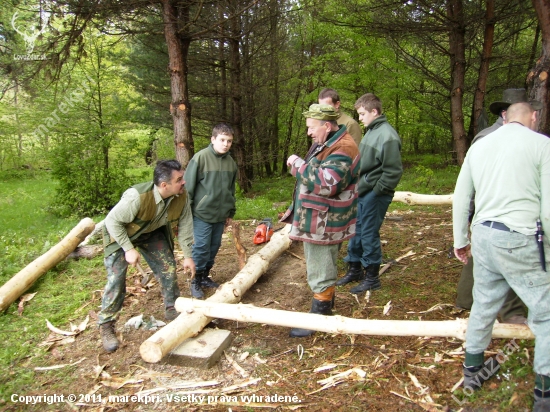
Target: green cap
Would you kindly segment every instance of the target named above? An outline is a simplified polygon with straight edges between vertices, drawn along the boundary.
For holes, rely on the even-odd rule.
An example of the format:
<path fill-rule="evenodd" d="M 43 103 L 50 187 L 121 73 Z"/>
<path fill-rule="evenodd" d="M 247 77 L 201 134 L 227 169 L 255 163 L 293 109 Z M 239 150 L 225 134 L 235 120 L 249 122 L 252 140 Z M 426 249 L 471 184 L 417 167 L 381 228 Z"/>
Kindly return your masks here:
<path fill-rule="evenodd" d="M 311 104 L 307 112 L 303 112 L 304 118 L 309 118 L 321 120 L 332 121 L 337 120 L 339 115 L 332 106 L 325 104 Z"/>

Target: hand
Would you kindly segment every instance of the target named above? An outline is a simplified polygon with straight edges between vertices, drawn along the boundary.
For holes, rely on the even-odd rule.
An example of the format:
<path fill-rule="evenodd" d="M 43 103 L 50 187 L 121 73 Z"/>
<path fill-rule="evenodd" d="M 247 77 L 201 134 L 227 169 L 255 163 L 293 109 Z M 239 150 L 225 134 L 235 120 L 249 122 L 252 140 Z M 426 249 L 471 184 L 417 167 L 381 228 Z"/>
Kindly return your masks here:
<path fill-rule="evenodd" d="M 227 219 L 226 217 L 225 226 L 227 227 L 232 226 L 233 222 L 233 219 L 229 217 Z"/>
<path fill-rule="evenodd" d="M 135 267 L 140 261 L 141 256 L 139 252 L 134 248 L 131 249 L 125 252 L 125 259 L 128 263 L 130 265 Z"/>
<path fill-rule="evenodd" d="M 292 166 L 293 163 L 300 157 L 294 154 L 288 158 L 286 163 L 287 163 L 288 166 Z"/>
<path fill-rule="evenodd" d="M 469 257 L 471 257 L 471 245 L 469 244 L 461 248 L 454 248 L 454 253 L 457 258 L 464 264 L 468 264 Z"/>
<path fill-rule="evenodd" d="M 189 270 L 191 273 L 191 277 L 194 277 L 196 273 L 196 267 L 194 262 L 192 258 L 184 258 L 183 262 L 183 266 L 184 270 L 185 271 Z"/>

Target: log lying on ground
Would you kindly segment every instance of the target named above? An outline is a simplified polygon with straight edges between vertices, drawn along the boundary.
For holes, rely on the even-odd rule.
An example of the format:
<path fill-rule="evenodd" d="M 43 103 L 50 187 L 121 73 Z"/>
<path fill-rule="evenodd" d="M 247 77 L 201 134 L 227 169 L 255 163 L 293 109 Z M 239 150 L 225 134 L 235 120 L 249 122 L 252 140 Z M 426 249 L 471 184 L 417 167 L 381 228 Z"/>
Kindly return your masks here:
<path fill-rule="evenodd" d="M 77 260 L 82 258 L 85 259 L 92 259 L 102 254 L 103 252 L 103 245 L 85 245 L 83 246 L 79 246 L 72 252 L 67 256 L 67 260 L 73 259 Z"/>
<path fill-rule="evenodd" d="M 378 320 L 349 318 L 341 316 L 328 316 L 256 307 L 252 305 L 233 305 L 208 301 L 203 301 L 185 298 L 177 298 L 175 308 L 183 314 L 179 317 L 198 315 L 231 320 L 266 324 L 294 328 L 301 328 L 331 333 L 346 334 L 356 334 L 390 336 L 448 337 L 464 340 L 466 331 L 467 319 L 460 319 L 449 321 Z M 534 335 L 527 325 L 495 323 L 493 330 L 493 338 L 515 339 L 534 339 Z"/>
<path fill-rule="evenodd" d="M 404 192 L 396 191 L 392 200 L 394 202 L 402 202 L 411 205 L 452 205 L 453 194 L 445 195 L 430 195 L 418 194 L 410 192 Z"/>
<path fill-rule="evenodd" d="M 35 260 L 14 276 L 0 288 L 0 311 L 4 311 L 12 303 L 26 291 L 37 279 L 58 263 L 67 257 L 88 234 L 94 229 L 95 225 L 93 221 L 89 218 L 85 218 L 79 222 L 79 224 L 71 230 L 69 234 L 56 245 L 47 252 Z"/>
<path fill-rule="evenodd" d="M 239 302 L 244 294 L 269 267 L 274 260 L 290 247 L 291 241 L 288 236 L 289 226 L 273 235 L 270 241 L 257 253 L 249 257 L 246 265 L 232 280 L 221 285 L 213 296 L 206 300 L 210 302 L 231 304 Z M 152 363 L 158 362 L 186 339 L 197 334 L 212 320 L 208 317 L 199 312 L 191 314 L 183 314 L 155 333 L 140 346 L 140 353 L 144 361 Z"/>

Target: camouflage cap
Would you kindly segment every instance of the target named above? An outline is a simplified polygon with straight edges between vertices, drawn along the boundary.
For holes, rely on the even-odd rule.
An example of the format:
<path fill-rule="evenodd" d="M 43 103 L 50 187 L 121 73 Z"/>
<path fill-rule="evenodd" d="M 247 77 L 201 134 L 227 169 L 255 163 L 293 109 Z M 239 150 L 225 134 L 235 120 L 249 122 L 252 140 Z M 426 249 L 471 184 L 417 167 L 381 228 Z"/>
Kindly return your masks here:
<path fill-rule="evenodd" d="M 336 121 L 339 115 L 332 106 L 325 104 L 311 104 L 307 112 L 303 112 L 304 117 L 307 118 L 330 121 Z"/>

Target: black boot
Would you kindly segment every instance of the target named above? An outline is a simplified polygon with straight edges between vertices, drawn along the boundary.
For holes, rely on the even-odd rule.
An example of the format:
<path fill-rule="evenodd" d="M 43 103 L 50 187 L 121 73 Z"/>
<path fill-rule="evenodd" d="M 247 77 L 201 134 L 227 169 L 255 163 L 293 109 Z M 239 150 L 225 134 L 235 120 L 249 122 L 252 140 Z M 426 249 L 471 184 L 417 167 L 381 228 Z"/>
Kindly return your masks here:
<path fill-rule="evenodd" d="M 196 272 L 196 273 L 192 280 L 191 281 L 190 290 L 192 297 L 196 298 L 197 299 L 202 299 L 204 298 L 204 294 L 201 288 L 202 281 L 202 277 L 204 274 L 204 272 Z"/>
<path fill-rule="evenodd" d="M 464 376 L 463 387 L 465 388 L 469 388 L 472 390 L 476 390 L 480 389 L 484 382 L 486 381 L 496 374 L 500 368 L 499 362 L 494 358 L 491 357 L 486 360 L 484 364 L 480 366 L 469 367 L 463 366 L 463 372 Z"/>
<path fill-rule="evenodd" d="M 209 275 L 210 271 L 212 267 L 207 267 L 201 279 L 201 283 L 200 286 L 206 288 L 218 288 L 219 284 L 213 281 Z"/>
<path fill-rule="evenodd" d="M 360 262 L 349 262 L 348 270 L 344 277 L 343 277 L 336 282 L 336 286 L 341 286 L 350 283 L 350 282 L 364 280 L 365 278 L 365 273 Z"/>
<path fill-rule="evenodd" d="M 313 313 L 318 314 L 332 316 L 333 314 L 331 309 L 334 307 L 334 293 L 335 289 L 333 285 L 322 292 L 314 294 L 314 298 L 312 300 L 312 304 L 311 309 L 309 313 Z M 313 335 L 316 331 L 312 330 L 298 328 L 292 328 L 289 334 L 290 337 L 307 337 Z"/>
<path fill-rule="evenodd" d="M 381 284 L 379 278 L 380 264 L 373 264 L 365 267 L 365 279 L 361 283 L 350 290 L 351 293 L 356 294 L 369 290 L 373 291 L 381 288 Z"/>

